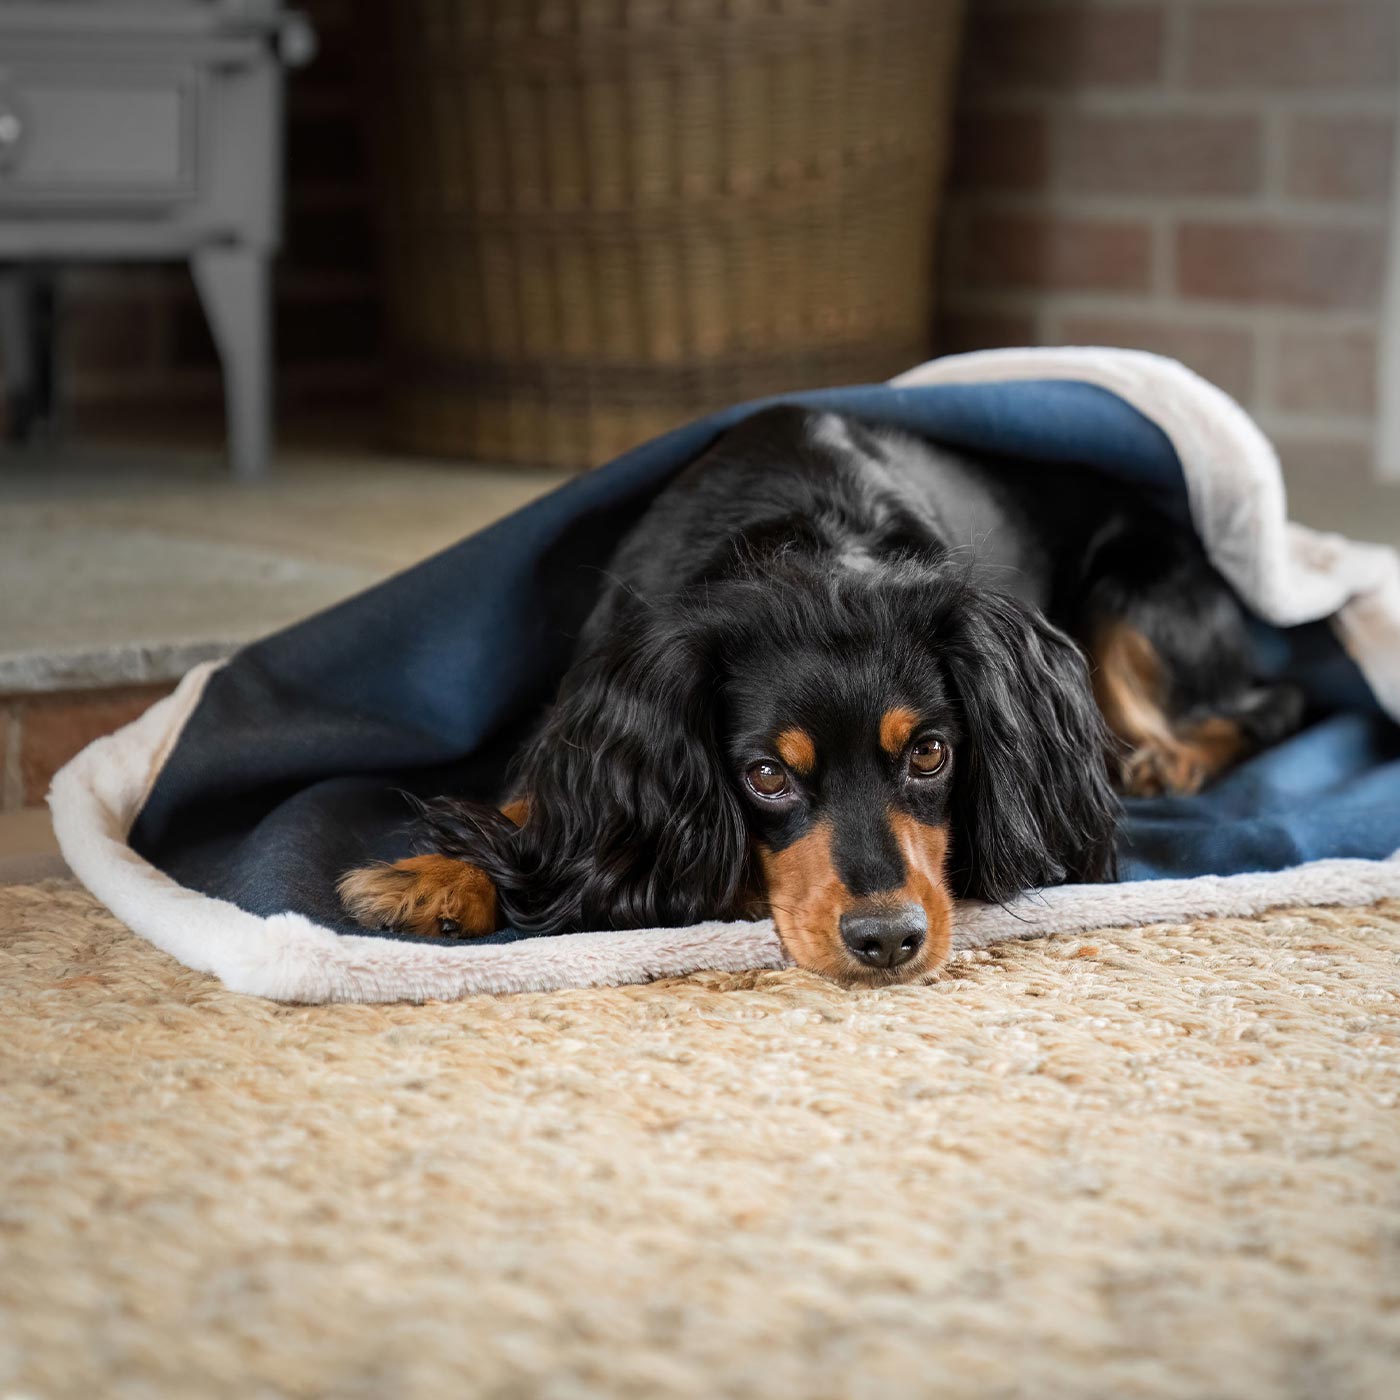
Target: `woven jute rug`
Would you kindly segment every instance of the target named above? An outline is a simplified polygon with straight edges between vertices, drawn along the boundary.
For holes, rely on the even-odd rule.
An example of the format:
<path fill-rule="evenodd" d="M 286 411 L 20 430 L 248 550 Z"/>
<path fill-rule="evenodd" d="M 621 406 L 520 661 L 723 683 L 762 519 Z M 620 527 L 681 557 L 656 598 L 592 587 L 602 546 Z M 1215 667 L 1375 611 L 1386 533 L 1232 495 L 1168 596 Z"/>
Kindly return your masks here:
<path fill-rule="evenodd" d="M 694 1396 L 1391 1397 L 1400 1393 L 1400 903 L 1068 936 L 968 953 L 929 988 L 847 993 L 797 971 L 699 975 L 650 985 L 416 1005 L 288 1007 L 232 994 L 130 935 L 74 884 L 54 881 L 0 890 L 0 1395 L 34 1397 Z"/>

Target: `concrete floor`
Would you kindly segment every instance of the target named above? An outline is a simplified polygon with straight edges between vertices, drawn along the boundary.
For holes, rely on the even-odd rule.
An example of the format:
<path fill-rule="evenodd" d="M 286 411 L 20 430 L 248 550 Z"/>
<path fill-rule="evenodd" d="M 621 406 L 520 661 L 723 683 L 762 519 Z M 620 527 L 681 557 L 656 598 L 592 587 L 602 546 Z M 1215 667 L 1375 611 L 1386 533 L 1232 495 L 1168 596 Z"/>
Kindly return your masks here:
<path fill-rule="evenodd" d="M 568 479 L 560 472 L 437 464 L 354 451 L 286 450 L 266 481 L 243 484 L 229 479 L 215 454 L 167 447 L 95 448 L 0 453 L 0 693 L 173 679 L 193 664 L 324 608 L 501 517 Z"/>
<path fill-rule="evenodd" d="M 266 481 L 237 484 L 225 473 L 217 452 L 159 445 L 103 446 L 0 451 L 0 695 L 173 680 L 194 664 L 317 611 L 489 524 L 568 479 L 565 473 L 409 460 L 354 448 L 331 451 L 287 449 Z M 46 808 L 0 813 L 0 884 L 62 872 Z"/>
<path fill-rule="evenodd" d="M 561 472 L 426 462 L 356 448 L 286 448 L 267 480 L 243 485 L 228 478 L 216 451 L 165 445 L 108 445 L 0 452 L 0 694 L 172 680 L 193 664 L 319 610 L 490 523 L 567 480 Z M 1400 547 L 1400 487 L 1319 476 L 1289 480 L 1290 513 L 1302 523 Z M 0 873 L 31 872 L 54 848 L 43 811 L 0 816 Z"/>
<path fill-rule="evenodd" d="M 482 467 L 396 457 L 354 446 L 332 449 L 287 448 L 266 480 L 243 485 L 228 477 L 216 451 L 159 444 L 115 445 L 110 443 L 53 450 L 0 451 L 0 693 L 173 680 L 191 665 L 317 611 L 495 520 L 568 479 L 558 471 Z M 1400 487 L 1320 475 L 1289 480 L 1291 514 L 1303 523 L 1400 546 Z"/>

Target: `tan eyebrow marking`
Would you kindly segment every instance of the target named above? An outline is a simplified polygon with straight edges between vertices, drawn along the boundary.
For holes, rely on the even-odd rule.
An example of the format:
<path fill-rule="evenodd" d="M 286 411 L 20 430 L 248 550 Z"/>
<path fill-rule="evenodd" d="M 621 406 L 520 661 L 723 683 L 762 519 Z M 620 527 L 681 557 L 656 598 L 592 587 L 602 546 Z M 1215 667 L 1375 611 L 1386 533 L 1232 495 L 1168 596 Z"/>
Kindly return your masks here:
<path fill-rule="evenodd" d="M 816 764 L 815 746 L 810 736 L 801 728 L 791 727 L 778 734 L 775 747 L 779 756 L 788 767 L 804 776 L 810 775 L 814 771 Z"/>
<path fill-rule="evenodd" d="M 904 750 L 919 722 L 918 715 L 908 707 L 893 707 L 883 713 L 880 723 L 879 736 L 881 747 L 892 756 L 896 756 Z"/>

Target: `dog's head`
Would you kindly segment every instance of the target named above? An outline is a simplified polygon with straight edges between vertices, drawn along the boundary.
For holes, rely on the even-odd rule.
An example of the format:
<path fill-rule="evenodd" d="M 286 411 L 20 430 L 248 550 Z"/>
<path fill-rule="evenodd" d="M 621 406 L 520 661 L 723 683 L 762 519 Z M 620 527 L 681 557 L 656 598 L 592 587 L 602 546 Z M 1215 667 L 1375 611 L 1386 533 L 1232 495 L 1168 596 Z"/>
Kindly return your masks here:
<path fill-rule="evenodd" d="M 506 915 L 523 927 L 630 927 L 691 922 L 767 906 L 789 955 L 799 964 L 852 985 L 915 980 L 936 971 L 948 954 L 954 896 L 1001 901 L 1026 888 L 1108 875 L 1117 810 L 1107 778 L 1105 734 L 1077 648 L 1031 608 L 947 571 L 909 564 L 833 577 L 794 568 L 716 587 L 702 601 L 629 607 L 601 648 L 573 669 L 546 726 L 524 755 L 518 786 L 530 797 L 530 816 L 484 863 L 499 886 Z"/>

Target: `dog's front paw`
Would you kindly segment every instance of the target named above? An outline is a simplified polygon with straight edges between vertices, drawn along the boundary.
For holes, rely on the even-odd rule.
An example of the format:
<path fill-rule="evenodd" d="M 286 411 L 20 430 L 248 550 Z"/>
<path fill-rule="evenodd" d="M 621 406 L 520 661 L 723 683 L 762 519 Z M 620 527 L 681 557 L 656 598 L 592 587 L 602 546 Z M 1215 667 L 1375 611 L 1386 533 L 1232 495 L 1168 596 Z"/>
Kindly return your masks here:
<path fill-rule="evenodd" d="M 491 880 L 477 867 L 445 856 L 427 855 L 349 871 L 338 881 L 337 890 L 345 909 L 361 926 L 427 937 L 477 937 L 497 931 L 497 895 Z"/>

